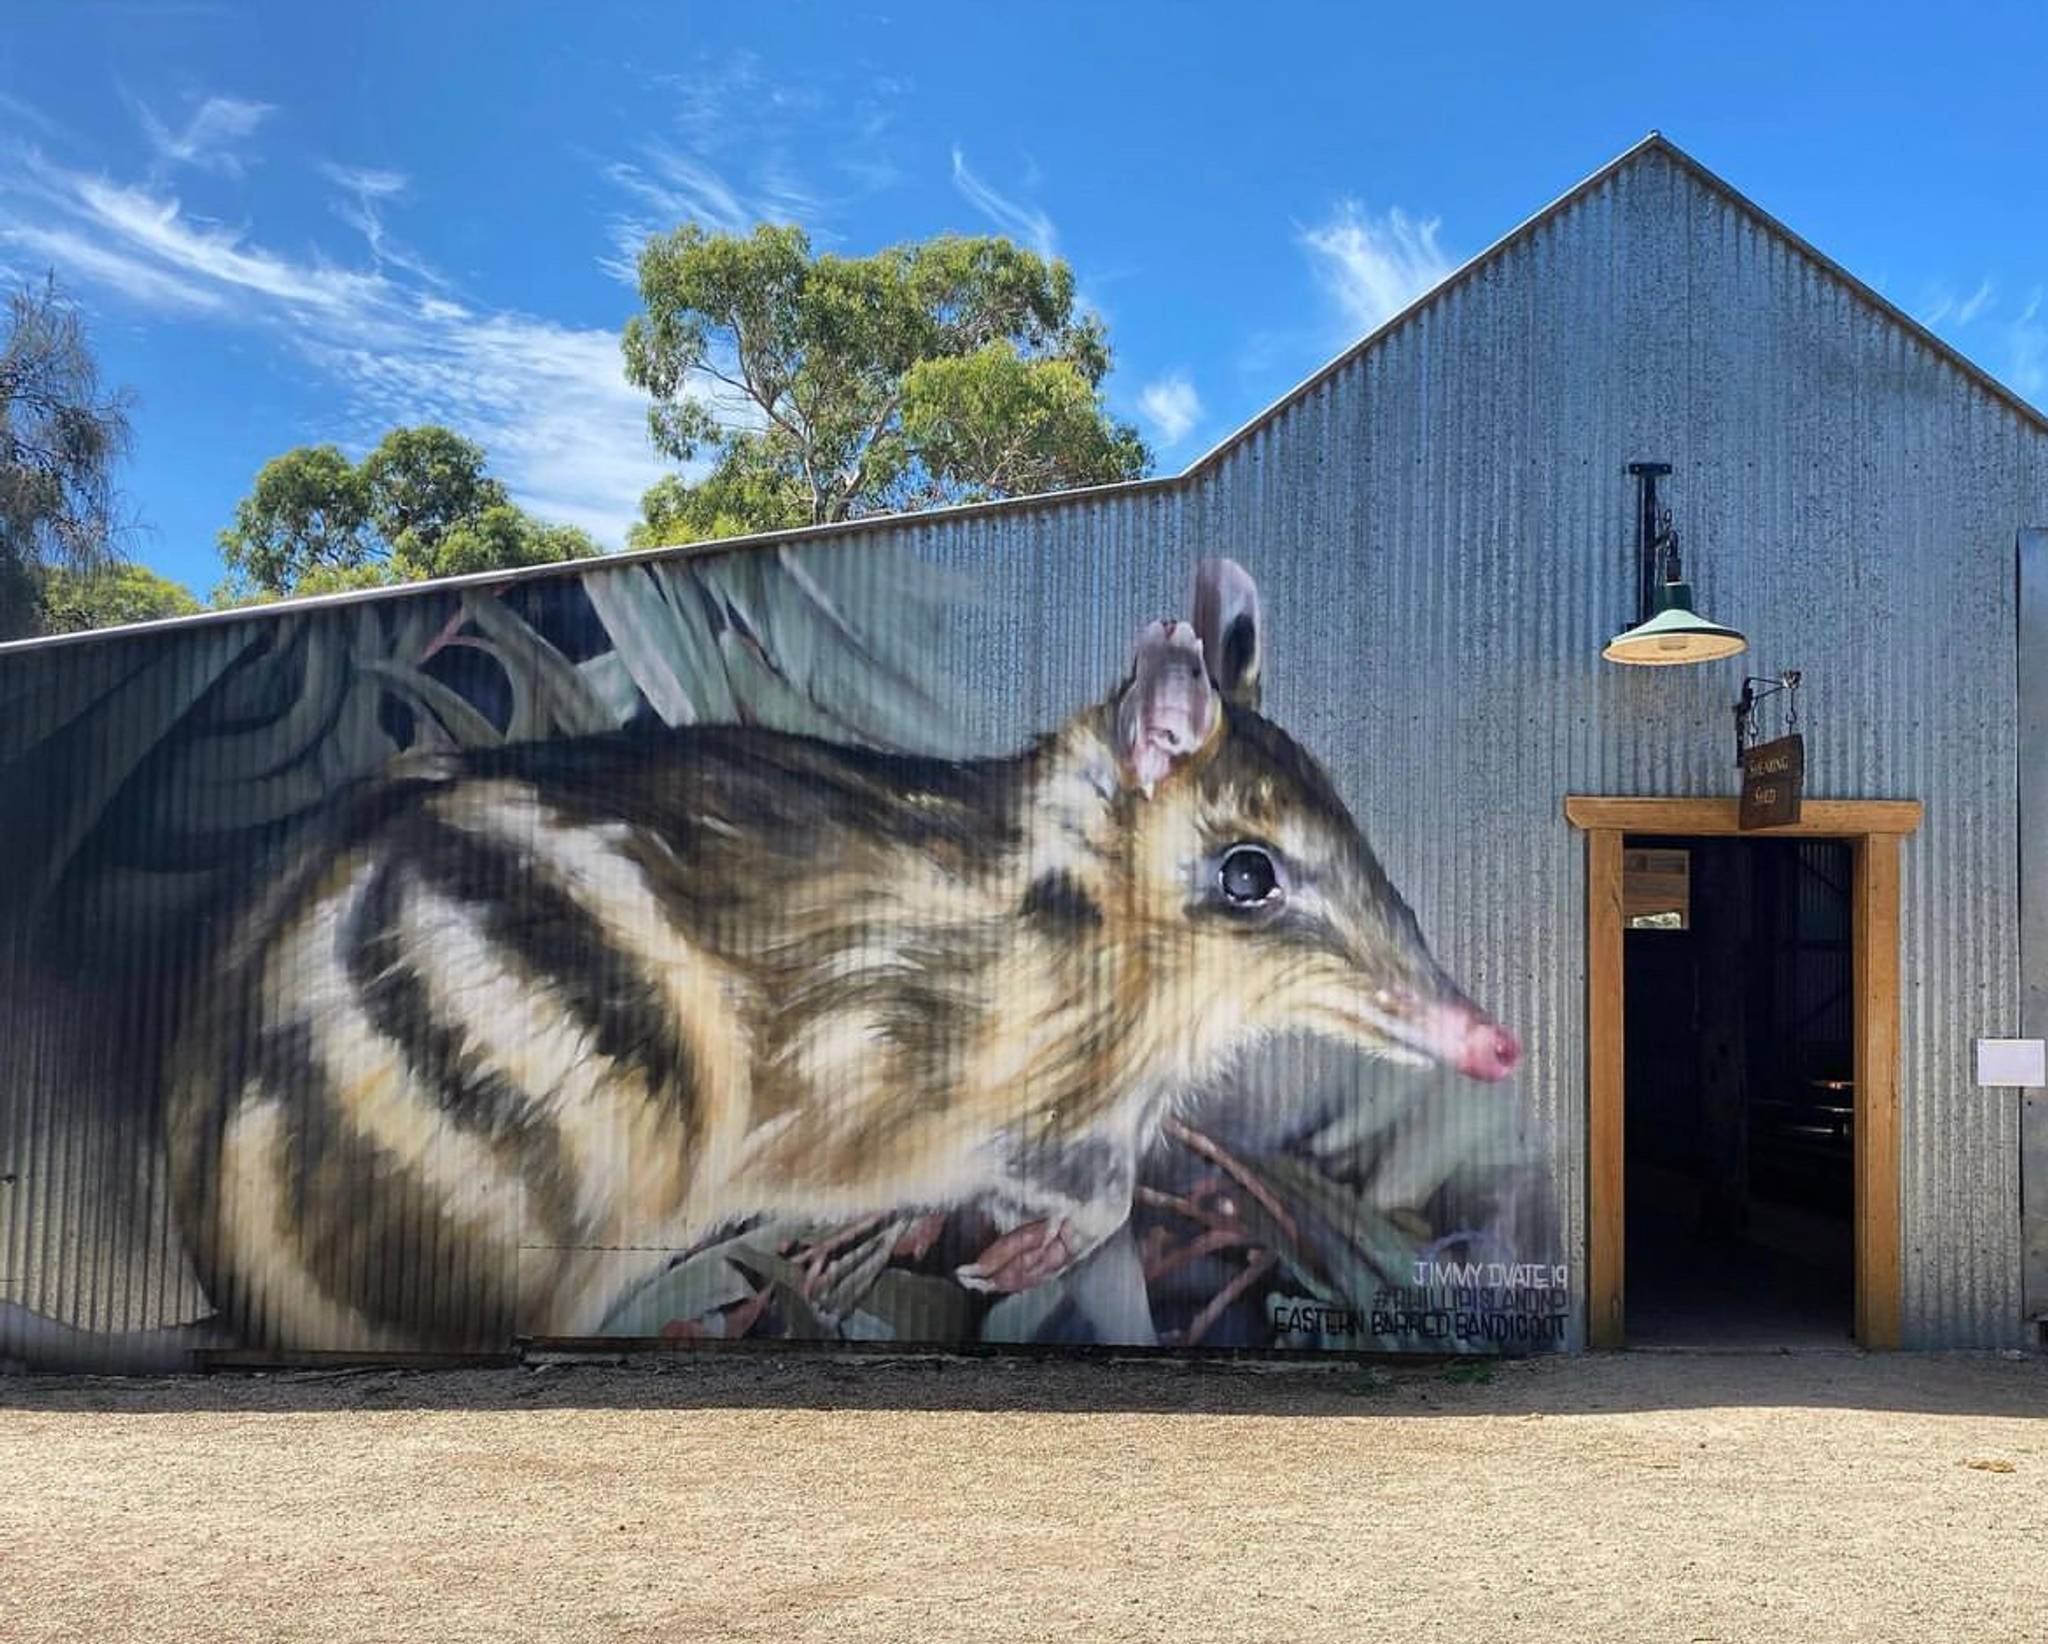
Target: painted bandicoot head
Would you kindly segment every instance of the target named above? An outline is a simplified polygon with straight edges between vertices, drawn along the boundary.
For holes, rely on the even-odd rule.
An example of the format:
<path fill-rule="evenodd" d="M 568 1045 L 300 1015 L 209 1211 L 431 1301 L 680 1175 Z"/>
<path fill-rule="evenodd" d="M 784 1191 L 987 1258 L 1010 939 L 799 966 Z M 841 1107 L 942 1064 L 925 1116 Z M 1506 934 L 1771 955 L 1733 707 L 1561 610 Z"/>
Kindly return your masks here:
<path fill-rule="evenodd" d="M 1185 933 L 1172 947 L 1190 997 L 1203 1001 L 1202 1049 L 1218 1052 L 1249 1037 L 1306 1028 L 1392 1061 L 1444 1064 L 1479 1080 L 1499 1081 L 1521 1058 L 1516 1037 L 1472 1002 L 1436 964 L 1413 917 L 1322 769 L 1299 745 L 1257 713 L 1263 646 L 1257 587 L 1236 562 L 1216 558 L 1197 568 L 1193 623 L 1156 622 L 1140 636 L 1130 677 L 1103 713 L 1130 800 L 1131 891 L 1147 929 Z"/>

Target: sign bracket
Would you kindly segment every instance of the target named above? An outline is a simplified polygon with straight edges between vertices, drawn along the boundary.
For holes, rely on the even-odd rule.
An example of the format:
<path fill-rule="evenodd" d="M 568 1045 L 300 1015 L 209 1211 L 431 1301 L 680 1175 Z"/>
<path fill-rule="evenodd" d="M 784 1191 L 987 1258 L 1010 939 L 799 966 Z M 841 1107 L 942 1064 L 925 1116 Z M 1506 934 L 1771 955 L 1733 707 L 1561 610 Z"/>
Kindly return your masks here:
<path fill-rule="evenodd" d="M 1735 706 L 1737 763 L 1742 772 L 1738 827 L 1742 830 L 1783 826 L 1800 821 L 1804 771 L 1804 740 L 1798 729 L 1797 693 L 1801 679 L 1800 671 L 1789 669 L 1775 678 L 1745 678 L 1740 699 Z M 1783 697 L 1783 731 L 1769 742 L 1759 741 L 1758 706 L 1773 697 Z"/>

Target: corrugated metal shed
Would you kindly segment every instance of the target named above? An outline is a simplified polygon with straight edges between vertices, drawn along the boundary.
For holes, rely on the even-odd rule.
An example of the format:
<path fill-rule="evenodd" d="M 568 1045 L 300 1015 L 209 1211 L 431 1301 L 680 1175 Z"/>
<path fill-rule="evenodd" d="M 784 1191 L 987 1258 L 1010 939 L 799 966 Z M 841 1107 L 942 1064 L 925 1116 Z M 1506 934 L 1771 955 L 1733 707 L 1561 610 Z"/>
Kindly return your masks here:
<path fill-rule="evenodd" d="M 2003 1346 L 2022 1339 L 2018 1112 L 2007 1097 L 1972 1086 L 1970 1040 L 2019 1021 L 2015 531 L 2048 516 L 2048 432 L 2035 412 L 1673 148 L 1653 138 L 1512 235 L 1190 470 L 1191 499 L 1079 499 L 1017 520 L 1017 608 L 1054 614 L 1053 648 L 1084 641 L 1065 626 L 1154 583 L 1159 552 L 1229 551 L 1278 590 L 1296 626 L 1279 631 L 1269 690 L 1273 713 L 1324 754 L 1449 967 L 1543 1049 L 1523 1090 L 1530 1132 L 1548 1137 L 1571 1250 L 1583 1249 L 1583 849 L 1558 812 L 1565 792 L 1709 796 L 1731 792 L 1730 719 L 1736 665 L 1666 674 L 1604 667 L 1599 646 L 1631 617 L 1631 459 L 1671 460 L 1670 500 L 1706 610 L 1740 612 L 1757 671 L 1803 668 L 1814 797 L 1919 797 L 1928 821 L 1906 850 L 1902 1123 L 1906 1341 L 1919 1346 Z M 955 551 L 992 570 L 984 520 Z M 1032 691 L 1009 698 L 1027 720 L 1046 704 Z M 938 522 L 906 533 L 942 543 L 953 533 Z"/>
<path fill-rule="evenodd" d="M 1671 460 L 1670 502 L 1706 611 L 1739 612 L 1755 672 L 1803 668 L 1812 795 L 1923 799 L 1927 823 L 1905 852 L 1903 1131 L 1906 1340 L 1919 1346 L 2001 1346 L 2021 1338 L 2018 1114 L 2006 1095 L 1972 1087 L 1970 1040 L 2020 1019 L 2013 563 L 2017 528 L 2048 517 L 2048 442 L 2038 418 L 1658 140 L 1577 191 L 1236 442 L 1204 473 L 1196 532 L 1271 577 L 1307 577 L 1314 632 L 1284 635 L 1275 710 L 1327 750 L 1452 968 L 1545 1046 L 1530 1091 L 1563 1206 L 1583 1207 L 1581 847 L 1556 810 L 1565 792 L 1711 796 L 1732 791 L 1730 713 L 1737 664 L 1664 673 L 1603 666 L 1601 642 L 1632 618 L 1628 460 Z M 1301 691 L 1304 680 L 1355 680 L 1339 699 Z"/>
<path fill-rule="evenodd" d="M 1921 798 L 1926 825 L 1906 846 L 1902 1087 L 1906 1340 L 1914 1346 L 2004 1346 L 2022 1339 L 2018 1110 L 1970 1084 L 1969 1040 L 2020 1019 L 2014 544 L 2018 527 L 2048 521 L 2048 427 L 2036 413 L 1658 137 L 1649 139 L 1566 195 L 1175 479 L 809 534 L 973 569 L 983 598 L 967 616 L 968 741 L 1006 746 L 1070 705 L 1077 656 L 1100 673 L 1125 650 L 1129 611 L 1153 609 L 1197 553 L 1232 553 L 1259 577 L 1274 613 L 1267 710 L 1324 759 L 1450 971 L 1525 1036 L 1533 1055 L 1511 1098 L 1545 1163 L 1560 1260 L 1584 1252 L 1583 845 L 1560 814 L 1566 793 L 1717 795 L 1732 791 L 1729 710 L 1741 669 L 1627 670 L 1601 664 L 1600 644 L 1633 614 L 1632 459 L 1673 462 L 1668 497 L 1704 607 L 1746 629 L 1753 671 L 1804 669 L 1812 796 Z M 1435 1109 L 1441 1126 L 1487 1128 L 1501 1093 L 1481 1090 Z M 270 613 L 192 619 L 183 642 Z M 148 1320 L 80 1302 L 102 1327 Z M 134 639 L 79 639 L 113 654 Z"/>
<path fill-rule="evenodd" d="M 2036 1038 L 2048 1036 L 2048 826 L 2048 769 L 2039 756 L 2048 743 L 2048 527 L 2026 529 L 2021 532 L 2019 578 L 2019 699 L 2016 723 L 2019 749 L 2023 988 L 2022 1032 Z M 2021 1164 L 2024 1313 L 2030 1321 L 2048 1321 L 2048 1090 L 2026 1092 L 2021 1111 Z"/>

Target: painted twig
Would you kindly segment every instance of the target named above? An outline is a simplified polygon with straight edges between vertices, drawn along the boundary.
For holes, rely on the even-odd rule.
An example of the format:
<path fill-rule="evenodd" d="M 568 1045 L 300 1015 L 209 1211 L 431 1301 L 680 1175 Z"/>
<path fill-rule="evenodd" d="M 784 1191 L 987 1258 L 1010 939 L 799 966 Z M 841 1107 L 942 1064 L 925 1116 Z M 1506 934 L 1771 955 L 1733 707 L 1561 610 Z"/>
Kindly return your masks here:
<path fill-rule="evenodd" d="M 1166 1134 L 1217 1165 L 1245 1188 L 1275 1220 L 1292 1244 L 1298 1248 L 1302 1242 L 1298 1224 L 1266 1184 L 1248 1167 L 1211 1138 L 1176 1119 L 1168 1119 L 1163 1127 Z"/>
<path fill-rule="evenodd" d="M 1245 1269 L 1209 1302 L 1190 1324 L 1182 1340 L 1182 1346 L 1196 1346 L 1206 1333 L 1232 1304 L 1274 1267 L 1277 1259 L 1271 1251 L 1259 1249 L 1254 1251 Z"/>
<path fill-rule="evenodd" d="M 1151 1283 L 1205 1256 L 1235 1247 L 1253 1245 L 1253 1236 L 1242 1228 L 1216 1228 L 1146 1263 L 1143 1270 L 1146 1283 Z"/>

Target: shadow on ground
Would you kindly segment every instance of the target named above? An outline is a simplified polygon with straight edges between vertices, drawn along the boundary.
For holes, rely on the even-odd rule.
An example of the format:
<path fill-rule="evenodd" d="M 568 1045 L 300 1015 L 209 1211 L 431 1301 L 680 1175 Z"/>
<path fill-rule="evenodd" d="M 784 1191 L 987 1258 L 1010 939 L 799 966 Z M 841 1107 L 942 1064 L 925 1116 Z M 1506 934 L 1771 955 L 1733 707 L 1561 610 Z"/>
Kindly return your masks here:
<path fill-rule="evenodd" d="M 207 1376 L 140 1377 L 0 1376 L 0 1410 L 94 1410 L 117 1414 L 377 1410 L 435 1412 L 541 1409 L 702 1410 L 715 1409 L 999 1411 L 1373 1418 L 1377 1415 L 1590 1415 L 1646 1410 L 1742 1407 L 1832 1408 L 1975 1416 L 2048 1417 L 2048 1357 L 1995 1353 L 1892 1354 L 1649 1352 L 1418 1364 L 920 1357 L 673 1353 L 490 1369 L 221 1371 Z"/>

